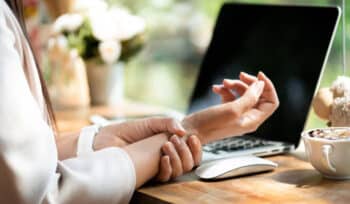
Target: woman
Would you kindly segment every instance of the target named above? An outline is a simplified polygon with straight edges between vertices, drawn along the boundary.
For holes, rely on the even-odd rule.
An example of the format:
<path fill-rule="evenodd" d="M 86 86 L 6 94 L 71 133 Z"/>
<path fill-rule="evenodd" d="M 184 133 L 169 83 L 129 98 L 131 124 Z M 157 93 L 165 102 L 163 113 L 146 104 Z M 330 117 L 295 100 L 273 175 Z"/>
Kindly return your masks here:
<path fill-rule="evenodd" d="M 189 171 L 200 162 L 201 150 L 199 145 L 234 135 L 239 135 L 253 131 L 275 111 L 279 103 L 273 84 L 262 72 L 256 77 L 242 73 L 239 80 L 225 80 L 223 84 L 214 86 L 213 91 L 222 97 L 223 104 L 206 109 L 188 116 L 180 123 L 168 118 L 153 118 L 99 128 L 93 126 L 84 128 L 81 132 L 55 140 L 54 133 L 54 119 L 45 87 L 31 50 L 26 38 L 22 12 L 22 2 L 18 0 L 0 0 L 0 126 L 0 203 L 127 203 L 130 199 L 133 191 L 147 181 L 156 176 L 158 180 L 165 181 Z M 243 96 L 236 99 L 232 93 L 231 89 Z M 181 139 L 171 133 L 186 137 Z"/>

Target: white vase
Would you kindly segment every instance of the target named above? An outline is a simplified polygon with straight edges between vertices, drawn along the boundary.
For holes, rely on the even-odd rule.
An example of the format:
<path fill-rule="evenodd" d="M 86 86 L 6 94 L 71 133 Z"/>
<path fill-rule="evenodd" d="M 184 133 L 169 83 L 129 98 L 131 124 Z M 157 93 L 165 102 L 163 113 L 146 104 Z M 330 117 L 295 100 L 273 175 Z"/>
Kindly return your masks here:
<path fill-rule="evenodd" d="M 122 103 L 124 98 L 124 62 L 119 62 L 111 65 L 105 64 L 100 64 L 95 61 L 86 61 L 87 69 L 89 86 L 92 105 L 116 105 Z"/>

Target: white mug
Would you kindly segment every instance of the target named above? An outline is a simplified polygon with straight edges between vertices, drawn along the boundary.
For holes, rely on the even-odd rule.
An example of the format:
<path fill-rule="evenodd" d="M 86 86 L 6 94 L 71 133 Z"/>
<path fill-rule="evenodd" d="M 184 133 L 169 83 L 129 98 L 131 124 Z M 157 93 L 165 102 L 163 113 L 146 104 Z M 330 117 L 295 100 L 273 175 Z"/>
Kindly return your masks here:
<path fill-rule="evenodd" d="M 310 162 L 313 166 L 316 169 L 324 175 L 325 177 L 333 179 L 350 179 L 350 138 L 344 139 L 331 140 L 323 138 L 315 137 L 311 137 L 309 133 L 313 130 L 309 130 L 302 133 L 302 137 L 305 145 L 306 153 Z M 316 130 L 337 129 L 350 129 L 350 128 L 340 128 L 320 128 L 314 130 Z"/>

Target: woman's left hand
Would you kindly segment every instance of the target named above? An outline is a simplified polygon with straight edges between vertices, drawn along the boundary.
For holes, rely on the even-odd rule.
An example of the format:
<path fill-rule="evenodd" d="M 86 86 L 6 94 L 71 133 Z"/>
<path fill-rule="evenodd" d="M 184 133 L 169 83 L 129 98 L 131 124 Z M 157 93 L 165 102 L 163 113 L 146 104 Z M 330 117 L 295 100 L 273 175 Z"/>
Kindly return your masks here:
<path fill-rule="evenodd" d="M 253 132 L 265 121 L 272 115 L 279 105 L 279 100 L 274 85 L 266 75 L 260 72 L 256 77 L 245 73 L 240 73 L 240 80 L 224 80 L 222 85 L 213 86 L 213 91 L 217 94 L 221 96 L 223 104 L 213 106 L 198 112 L 196 112 L 186 117 L 182 122 L 183 125 L 190 133 L 198 136 L 203 144 L 228 137 L 243 135 L 247 133 Z M 241 97 L 237 98 L 233 91 L 237 92 Z"/>
<path fill-rule="evenodd" d="M 183 137 L 186 133 L 185 129 L 181 126 L 180 122 L 172 118 L 168 117 L 151 117 L 153 118 L 148 118 L 130 121 L 122 123 L 108 125 L 100 129 L 99 133 L 96 136 L 94 142 L 94 149 L 99 150 L 108 147 L 123 147 L 138 141 L 157 134 L 162 133 L 166 133 L 175 134 Z"/>

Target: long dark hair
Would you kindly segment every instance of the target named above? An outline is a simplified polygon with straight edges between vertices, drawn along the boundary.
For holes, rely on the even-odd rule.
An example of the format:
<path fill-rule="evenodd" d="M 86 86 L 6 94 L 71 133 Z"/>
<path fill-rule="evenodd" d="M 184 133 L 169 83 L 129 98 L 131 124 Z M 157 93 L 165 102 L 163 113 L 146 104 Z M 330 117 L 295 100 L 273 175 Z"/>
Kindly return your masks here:
<path fill-rule="evenodd" d="M 41 70 L 38 64 L 36 57 L 34 57 L 35 59 L 37 70 L 39 77 L 42 89 L 43 96 L 45 100 L 46 107 L 48 114 L 48 121 L 51 126 L 52 126 L 53 130 L 56 130 L 56 126 L 55 119 L 51 103 L 46 85 L 42 75 Z M 30 43 L 25 23 L 23 11 L 23 4 L 22 0 L 5 0 L 7 4 L 15 15 L 21 27 L 23 32 L 26 37 L 29 44 L 32 50 L 33 51 L 32 47 Z M 26 76 L 27 78 L 31 78 L 30 76 Z M 26 70 L 25 71 L 25 73 L 29 73 Z M 24 69 L 27 69 L 25 66 Z"/>

